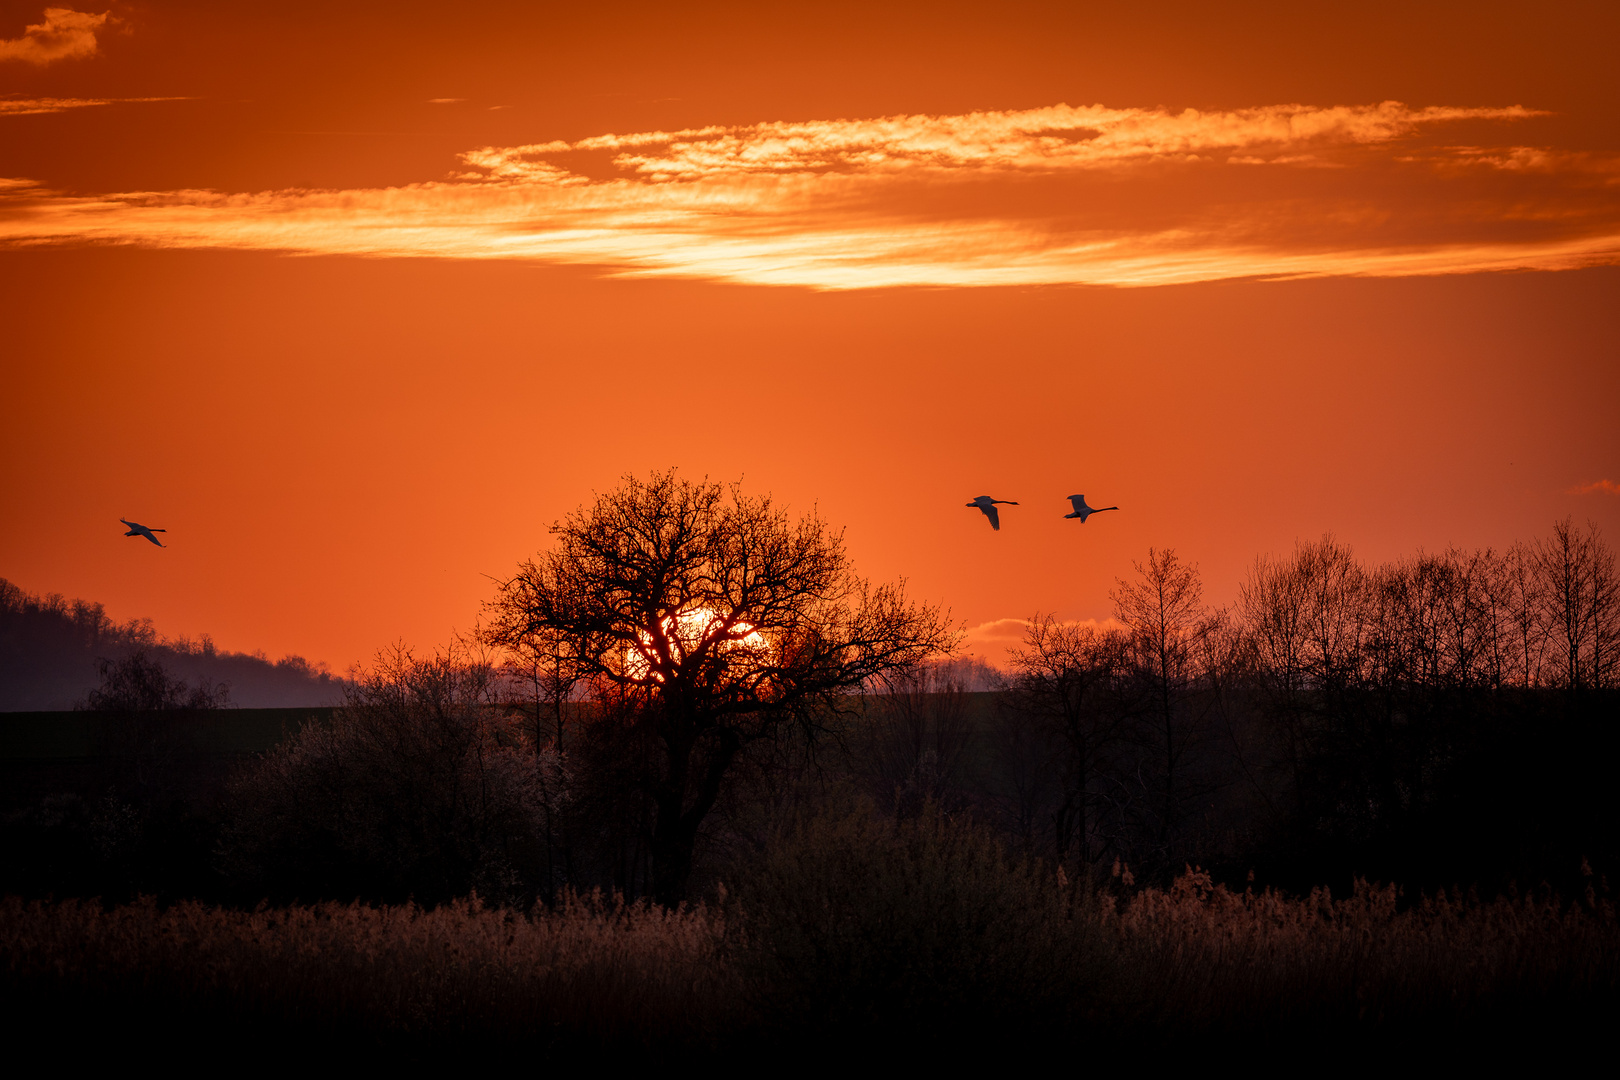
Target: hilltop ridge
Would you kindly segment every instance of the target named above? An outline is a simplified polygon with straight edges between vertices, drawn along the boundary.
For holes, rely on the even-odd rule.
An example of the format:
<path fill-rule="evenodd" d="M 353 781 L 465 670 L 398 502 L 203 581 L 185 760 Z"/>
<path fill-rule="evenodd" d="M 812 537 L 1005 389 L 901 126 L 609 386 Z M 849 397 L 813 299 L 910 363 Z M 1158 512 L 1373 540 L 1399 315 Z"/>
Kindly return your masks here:
<path fill-rule="evenodd" d="M 209 636 L 169 638 L 159 635 L 149 618 L 120 623 L 108 616 L 100 603 L 54 595 L 31 594 L 0 577 L 0 712 L 65 710 L 74 708 L 99 681 L 98 660 L 120 658 L 143 648 L 176 677 L 227 684 L 232 704 L 250 708 L 281 708 L 334 705 L 341 700 L 345 681 L 320 664 L 292 654 L 272 662 L 263 652 L 247 653 L 218 650 Z"/>

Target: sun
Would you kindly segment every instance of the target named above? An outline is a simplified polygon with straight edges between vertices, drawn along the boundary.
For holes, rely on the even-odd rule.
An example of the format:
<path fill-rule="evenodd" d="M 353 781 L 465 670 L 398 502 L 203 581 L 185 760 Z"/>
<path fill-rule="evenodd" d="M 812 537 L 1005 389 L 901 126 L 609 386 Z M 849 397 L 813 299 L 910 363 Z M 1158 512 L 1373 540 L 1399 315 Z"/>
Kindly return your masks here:
<path fill-rule="evenodd" d="M 707 646 L 721 652 L 763 655 L 769 647 L 765 638 L 753 625 L 739 620 L 730 622 L 712 608 L 701 607 L 673 616 L 666 616 L 661 622 L 662 634 L 669 644 L 668 660 L 678 666 Z M 664 682 L 664 676 L 656 669 L 666 659 L 659 656 L 651 631 L 641 630 L 637 647 L 625 649 L 624 671 L 631 679 Z"/>

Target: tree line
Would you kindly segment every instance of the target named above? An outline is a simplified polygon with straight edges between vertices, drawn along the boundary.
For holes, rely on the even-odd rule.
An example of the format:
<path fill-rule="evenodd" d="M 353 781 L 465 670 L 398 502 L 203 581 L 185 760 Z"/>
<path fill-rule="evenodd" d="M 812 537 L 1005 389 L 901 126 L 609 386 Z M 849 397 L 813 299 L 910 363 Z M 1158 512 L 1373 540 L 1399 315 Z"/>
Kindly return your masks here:
<path fill-rule="evenodd" d="M 1620 593 L 1612 552 L 1597 531 L 1564 521 L 1545 539 L 1499 552 L 1450 550 L 1369 567 L 1331 537 L 1300 543 L 1289 557 L 1258 559 L 1229 611 L 1206 607 L 1197 571 L 1169 551 L 1156 551 L 1112 592 L 1118 629 L 1101 631 L 1037 617 L 1012 657 L 1007 708 L 1045 727 L 1044 832 L 1026 807 L 1020 828 L 1034 846 L 1083 866 L 1118 857 L 1165 874 L 1192 862 L 1299 861 L 1308 873 L 1501 874 L 1550 872 L 1524 848 L 1545 847 L 1549 830 L 1575 845 L 1607 844 L 1605 796 L 1620 664 Z M 1585 851 L 1559 850 L 1572 871 Z"/>
<path fill-rule="evenodd" d="M 758 859 L 783 823 L 814 808 L 866 801 L 901 817 L 926 810 L 971 814 L 1024 854 L 1088 875 L 1123 866 L 1148 879 L 1166 880 L 1192 863 L 1302 886 L 1359 875 L 1444 884 L 1455 874 L 1495 888 L 1517 878 L 1575 873 L 1582 857 L 1609 855 L 1606 757 L 1613 748 L 1620 607 L 1612 552 L 1595 529 L 1559 522 L 1549 537 L 1500 552 L 1451 550 L 1369 567 L 1329 536 L 1255 563 L 1230 610 L 1206 605 L 1198 570 L 1170 550 L 1155 550 L 1114 588 L 1112 629 L 1036 615 L 1001 673 L 950 657 L 958 637 L 941 611 L 854 575 L 837 533 L 812 515 L 792 521 L 767 499 L 669 473 L 634 479 L 558 524 L 553 545 L 500 586 L 482 629 L 459 653 L 420 661 L 398 653 L 358 691 L 346 715 L 379 717 L 380 731 L 455 732 L 419 739 L 421 767 L 455 758 L 473 770 L 449 786 L 477 804 L 452 864 L 461 882 L 525 882 L 540 895 L 600 885 L 675 903 L 740 860 Z M 344 773 L 400 785 L 373 805 L 412 804 L 398 748 L 374 735 L 371 765 Z M 312 806 L 294 762 L 335 731 L 275 759 L 282 807 Z M 360 854 L 337 845 L 331 865 L 353 871 Z M 306 836 L 287 846 L 289 860 L 320 848 Z M 321 742 L 333 763 L 359 760 Z M 334 815 L 324 835 L 345 835 Z"/>
<path fill-rule="evenodd" d="M 237 773 L 200 834 L 220 890 L 248 901 L 362 897 L 434 903 L 469 893 L 519 905 L 599 887 L 674 905 L 770 855 L 811 816 L 863 804 L 892 819 L 961 815 L 994 832 L 1010 850 L 1076 877 L 1168 880 L 1193 864 L 1225 877 L 1302 888 L 1361 876 L 1416 885 L 1532 886 L 1615 856 L 1612 804 L 1620 610 L 1613 552 L 1594 528 L 1559 522 L 1549 537 L 1500 552 L 1451 550 L 1369 567 L 1329 536 L 1255 563 L 1229 610 L 1206 605 L 1197 566 L 1157 548 L 1114 586 L 1111 626 L 1078 625 L 1037 614 L 1003 672 L 954 655 L 960 637 L 943 611 L 856 575 L 837 531 L 812 514 L 792 519 L 768 498 L 669 472 L 626 481 L 555 525 L 552 545 L 499 585 L 477 634 L 430 657 L 393 649 L 350 683 L 346 706 Z M 157 819 L 129 794 L 122 820 Z M 104 690 L 104 711 L 139 707 Z"/>

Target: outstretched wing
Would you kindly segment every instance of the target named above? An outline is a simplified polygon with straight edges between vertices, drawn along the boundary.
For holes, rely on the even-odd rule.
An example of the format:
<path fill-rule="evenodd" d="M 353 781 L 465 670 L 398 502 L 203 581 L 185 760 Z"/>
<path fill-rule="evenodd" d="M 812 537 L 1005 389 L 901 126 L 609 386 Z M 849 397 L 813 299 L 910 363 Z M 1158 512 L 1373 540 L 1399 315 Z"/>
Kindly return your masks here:
<path fill-rule="evenodd" d="M 156 545 L 163 548 L 165 546 L 158 540 L 150 529 L 143 528 L 140 535 L 142 535 Z"/>
<path fill-rule="evenodd" d="M 988 505 L 982 507 L 990 522 L 993 529 L 999 531 L 1000 526 L 998 512 L 994 506 Z"/>

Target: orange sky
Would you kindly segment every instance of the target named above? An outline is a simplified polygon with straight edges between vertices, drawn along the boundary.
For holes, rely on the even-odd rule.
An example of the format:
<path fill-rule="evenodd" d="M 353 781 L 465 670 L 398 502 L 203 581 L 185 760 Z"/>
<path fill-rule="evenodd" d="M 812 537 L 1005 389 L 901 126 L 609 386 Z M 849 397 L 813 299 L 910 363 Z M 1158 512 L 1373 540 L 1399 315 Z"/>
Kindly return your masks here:
<path fill-rule="evenodd" d="M 1133 22 L 1102 6 L 799 8 L 620 6 L 608 17 L 520 6 L 285 5 L 250 14 L 158 2 L 79 13 L 0 3 L 0 379 L 8 420 L 0 431 L 0 574 L 29 589 L 102 599 L 117 618 L 149 614 L 166 634 L 211 632 L 221 647 L 299 653 L 341 668 L 399 637 L 427 647 L 470 625 L 495 576 L 546 543 L 545 526 L 627 471 L 666 467 L 744 482 L 841 523 L 866 574 L 903 577 L 973 627 L 1051 609 L 1072 618 L 1106 617 L 1108 587 L 1154 544 L 1201 563 L 1213 601 L 1228 602 L 1251 559 L 1330 529 L 1371 559 L 1536 536 L 1567 513 L 1620 533 L 1620 111 L 1609 67 L 1620 42 L 1613 5 L 1485 6 L 1255 8 L 1217 17 L 1194 5 Z M 1018 501 L 995 534 L 963 502 L 984 492 Z M 1082 525 L 1061 519 L 1074 490 L 1124 509 Z M 169 529 L 167 552 L 121 537 L 120 516 Z"/>

